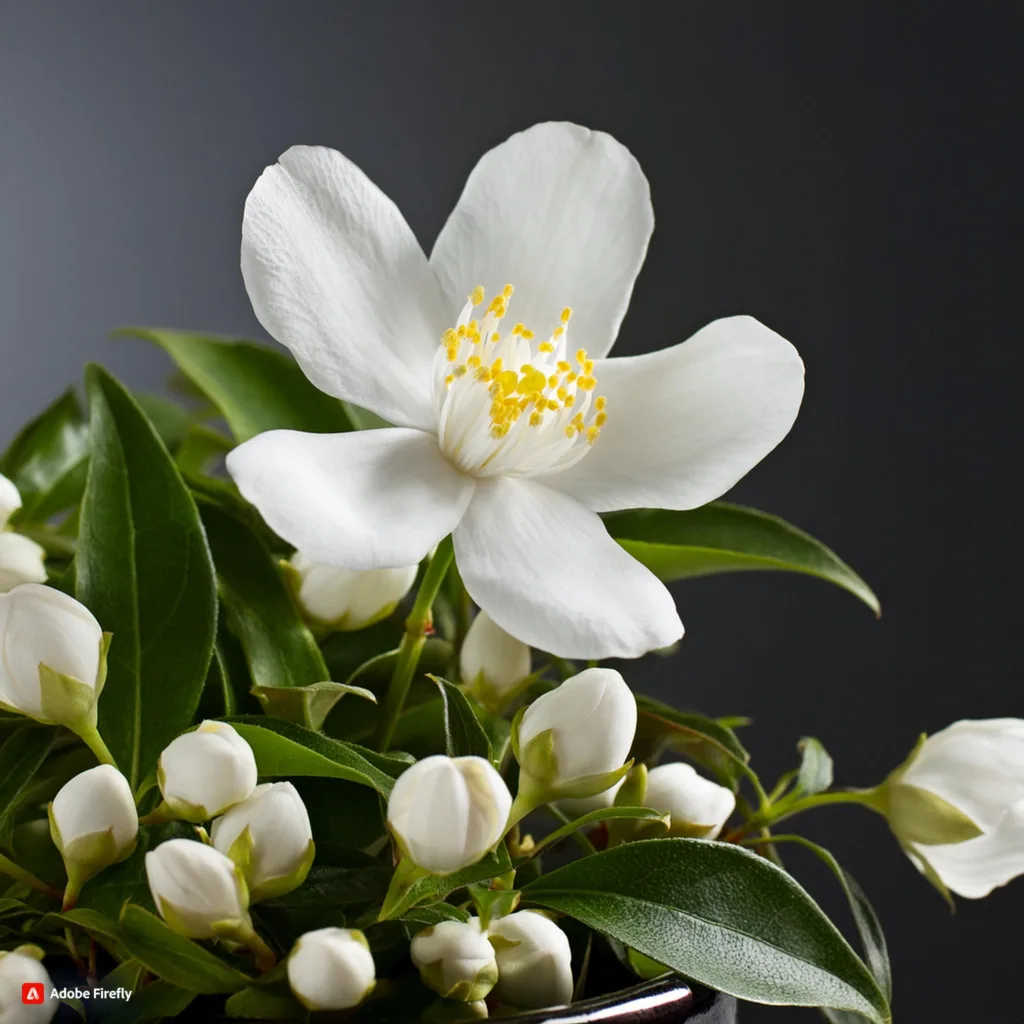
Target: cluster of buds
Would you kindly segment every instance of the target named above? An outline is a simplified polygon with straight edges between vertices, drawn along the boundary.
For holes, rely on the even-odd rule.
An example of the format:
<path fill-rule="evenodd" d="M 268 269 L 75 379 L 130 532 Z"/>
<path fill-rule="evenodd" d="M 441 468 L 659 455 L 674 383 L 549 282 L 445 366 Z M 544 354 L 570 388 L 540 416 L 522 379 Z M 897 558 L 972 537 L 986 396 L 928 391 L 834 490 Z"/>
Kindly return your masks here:
<path fill-rule="evenodd" d="M 33 540 L 9 529 L 11 516 L 22 507 L 22 496 L 15 484 L 0 473 L 0 594 L 5 593 L 17 586 L 26 583 L 44 583 L 47 578 L 44 549 Z"/>

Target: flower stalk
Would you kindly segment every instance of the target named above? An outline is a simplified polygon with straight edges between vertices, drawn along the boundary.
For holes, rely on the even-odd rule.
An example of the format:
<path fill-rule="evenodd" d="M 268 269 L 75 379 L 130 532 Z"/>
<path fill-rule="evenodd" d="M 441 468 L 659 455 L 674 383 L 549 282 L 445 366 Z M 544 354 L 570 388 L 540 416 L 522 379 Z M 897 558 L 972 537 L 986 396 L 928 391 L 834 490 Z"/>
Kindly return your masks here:
<path fill-rule="evenodd" d="M 429 562 L 410 614 L 407 618 L 392 679 L 385 699 L 377 742 L 378 749 L 382 752 L 388 750 L 398 719 L 401 714 L 432 623 L 432 609 L 454 554 L 451 536 L 441 541 Z"/>

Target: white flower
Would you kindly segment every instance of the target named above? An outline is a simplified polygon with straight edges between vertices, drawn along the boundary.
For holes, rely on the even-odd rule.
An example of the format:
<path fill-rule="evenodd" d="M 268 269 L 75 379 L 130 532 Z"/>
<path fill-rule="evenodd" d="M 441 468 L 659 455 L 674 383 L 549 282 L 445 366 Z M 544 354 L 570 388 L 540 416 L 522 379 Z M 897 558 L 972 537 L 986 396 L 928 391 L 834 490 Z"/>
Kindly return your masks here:
<path fill-rule="evenodd" d="M 26 537 L 5 530 L 10 518 L 22 505 L 21 495 L 14 483 L 0 473 L 0 594 L 7 592 L 16 586 L 26 583 L 44 583 L 47 578 L 45 566 L 45 551 L 40 545 Z"/>
<path fill-rule="evenodd" d="M 248 799 L 234 806 L 214 822 L 211 829 L 211 839 L 215 848 L 228 856 L 239 837 L 248 829 L 249 836 L 244 868 L 253 900 L 282 895 L 302 885 L 312 862 L 312 832 L 306 807 L 294 786 L 288 782 L 259 784 Z"/>
<path fill-rule="evenodd" d="M 63 786 L 53 800 L 50 811 L 51 835 L 65 862 L 70 883 L 76 888 L 103 869 L 126 858 L 134 850 L 138 829 L 136 806 L 129 783 L 117 769 L 109 765 L 100 765 L 77 775 Z"/>
<path fill-rule="evenodd" d="M 297 598 L 305 613 L 314 621 L 338 630 L 352 631 L 362 629 L 386 617 L 410 590 L 417 576 L 418 564 L 400 568 L 386 568 L 364 571 L 345 569 L 313 561 L 297 551 L 289 562 L 299 576 Z"/>
<path fill-rule="evenodd" d="M 0 951 L 0 1024 L 47 1024 L 54 1016 L 59 1006 L 58 1000 L 52 998 L 53 984 L 42 962 L 43 950 L 29 946 L 10 952 Z M 41 995 L 40 1002 L 26 1003 L 23 999 L 26 984 L 35 987 L 30 995 Z"/>
<path fill-rule="evenodd" d="M 175 814 L 187 820 L 199 822 L 208 820 L 249 798 L 257 784 L 257 767 L 251 747 L 229 724 L 205 720 L 196 730 L 178 737 L 162 753 L 159 760 L 158 779 L 164 801 Z"/>
<path fill-rule="evenodd" d="M 22 507 L 22 499 L 19 491 L 14 482 L 0 473 L 0 531 L 6 528 L 12 515 Z"/>
<path fill-rule="evenodd" d="M 891 827 L 919 868 L 928 865 L 948 889 L 966 898 L 981 898 L 1024 872 L 1024 720 L 1009 718 L 958 722 L 926 739 L 907 767 L 898 770 L 886 786 L 889 802 L 888 814 Z M 925 801 L 932 794 L 974 823 L 982 835 L 953 843 L 921 842 L 927 830 L 944 827 L 928 810 Z"/>
<path fill-rule="evenodd" d="M 332 436 L 271 430 L 230 453 L 227 466 L 241 489 L 278 534 L 318 562 L 361 570 L 412 565 L 451 532 L 462 578 L 472 598 L 505 630 L 532 646 L 566 657 L 631 657 L 674 643 L 683 631 L 667 588 L 611 539 L 597 513 L 637 507 L 692 509 L 722 495 L 782 440 L 795 419 L 803 392 L 803 365 L 790 343 L 748 316 L 716 321 L 679 346 L 642 356 L 608 360 L 654 225 L 648 184 L 635 158 L 610 136 L 571 124 L 547 123 L 515 135 L 482 158 L 427 260 L 397 208 L 345 156 L 325 148 L 294 147 L 263 173 L 247 199 L 242 236 L 242 272 L 255 313 L 268 332 L 291 350 L 310 380 L 325 392 L 372 410 L 397 427 Z M 513 285 L 515 317 L 530 326 L 508 323 Z"/>
<path fill-rule="evenodd" d="M 433 874 L 449 874 L 475 863 L 488 853 L 504 835 L 512 799 L 505 782 L 487 760 L 473 756 L 454 758 L 435 754 L 409 767 L 398 779 L 389 798 L 387 813 L 388 825 L 403 849 L 415 865 Z"/>
<path fill-rule="evenodd" d="M 290 955 L 287 964 L 288 979 L 294 995 L 308 1009 L 314 1011 L 344 1010 L 354 1007 L 363 1001 L 375 986 L 375 964 L 362 931 L 330 927 L 306 933 L 300 937 Z"/>
<path fill-rule="evenodd" d="M 473 621 L 467 633 L 460 654 L 460 677 L 473 691 L 477 697 L 490 705 L 500 707 L 530 675 L 531 655 L 529 646 L 509 634 L 494 622 L 486 612 L 481 611 Z"/>
<path fill-rule="evenodd" d="M 610 778 L 595 790 L 588 786 L 621 768 L 629 754 L 636 730 L 637 712 L 635 698 L 618 671 L 606 668 L 592 668 L 583 671 L 537 699 L 525 711 L 518 727 L 518 746 L 523 774 L 531 776 L 558 796 L 589 797 L 610 787 L 620 779 Z M 582 789 L 578 792 L 569 791 L 575 786 Z"/>
<path fill-rule="evenodd" d="M 491 925 L 490 932 L 496 951 L 498 978 L 496 993 L 501 1000 L 522 1009 L 538 1009 L 570 1003 L 573 992 L 573 978 L 571 968 L 571 951 L 567 936 L 552 920 L 537 911 L 520 911 L 503 918 Z"/>
<path fill-rule="evenodd" d="M 645 805 L 671 817 L 671 834 L 711 839 L 717 838 L 723 826 L 735 808 L 735 795 L 731 790 L 701 776 L 691 765 L 677 762 L 660 765 L 648 772 Z"/>
<path fill-rule="evenodd" d="M 24 584 L 0 596 L 0 706 L 42 721 L 70 725 L 94 712 L 95 700 L 102 685 L 103 665 L 103 633 L 94 616 L 79 602 L 57 590 L 36 584 Z M 49 673 L 55 673 L 77 682 L 73 701 L 64 688 L 48 685 Z"/>
<path fill-rule="evenodd" d="M 424 983 L 443 997 L 468 1002 L 474 1002 L 485 997 L 493 988 L 498 976 L 495 951 L 487 937 L 481 930 L 479 920 L 473 917 L 469 922 L 446 921 L 422 931 L 413 938 L 411 945 L 411 958 L 419 970 Z"/>
<path fill-rule="evenodd" d="M 242 931 L 250 930 L 247 893 L 239 871 L 231 860 L 214 848 L 197 841 L 180 838 L 165 841 L 145 856 L 145 865 L 148 882 L 157 909 L 171 928 L 189 938 L 200 939 L 213 938 L 221 932 L 213 926 L 236 925 Z"/>

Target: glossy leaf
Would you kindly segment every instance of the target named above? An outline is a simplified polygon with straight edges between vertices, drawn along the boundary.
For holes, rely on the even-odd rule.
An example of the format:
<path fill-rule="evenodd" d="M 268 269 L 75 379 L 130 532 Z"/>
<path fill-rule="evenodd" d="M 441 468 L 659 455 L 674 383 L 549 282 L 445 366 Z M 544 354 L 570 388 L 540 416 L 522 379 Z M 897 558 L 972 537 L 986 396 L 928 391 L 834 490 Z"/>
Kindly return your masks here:
<path fill-rule="evenodd" d="M 160 395 L 144 393 L 135 393 L 134 398 L 157 432 L 165 446 L 172 453 L 181 445 L 189 431 L 198 418 L 195 412 L 172 400 Z"/>
<path fill-rule="evenodd" d="M 88 430 L 79 401 L 72 389 L 63 394 L 45 411 L 23 428 L 0 458 L 0 472 L 15 482 L 21 493 L 23 507 L 17 514 L 15 523 L 40 522 L 78 502 L 84 489 L 88 463 Z"/>
<path fill-rule="evenodd" d="M 491 759 L 491 750 L 488 738 L 467 696 L 454 684 L 435 676 L 430 676 L 439 688 L 443 704 L 446 753 L 450 757 L 475 756 L 487 759 Z"/>
<path fill-rule="evenodd" d="M 197 993 L 176 986 L 161 980 L 156 980 L 133 994 L 131 999 L 125 1002 L 107 1004 L 99 1017 L 100 1024 L 143 1024 L 176 1018 L 186 1010 L 196 998 Z"/>
<path fill-rule="evenodd" d="M 633 510 L 606 515 L 605 526 L 620 545 L 663 580 L 667 581 L 732 571 L 775 570 L 806 574 L 831 582 L 857 597 L 879 615 L 880 605 L 877 597 L 861 577 L 826 546 L 800 529 L 775 516 L 753 509 L 721 502 L 714 502 L 700 508 L 686 511 L 654 510 Z"/>
<path fill-rule="evenodd" d="M 408 765 L 404 761 L 384 757 L 286 721 L 249 719 L 232 719 L 233 726 L 249 743 L 255 755 L 260 776 L 265 778 L 303 776 L 341 779 L 370 787 L 386 797 L 393 787 L 394 779 L 381 768 L 381 764 L 392 765 L 396 775 Z"/>
<path fill-rule="evenodd" d="M 523 888 L 523 901 L 563 912 L 703 984 L 747 1000 L 771 1004 L 833 1007 L 859 1012 L 877 1024 L 886 1024 L 891 1019 L 887 1001 L 872 975 L 805 891 L 785 872 L 749 851 L 724 843 L 684 839 L 657 839 L 633 843 L 587 857 L 544 875 Z"/>
<path fill-rule="evenodd" d="M 297 1021 L 307 1019 L 309 1013 L 293 996 L 286 992 L 274 992 L 258 987 L 249 987 L 231 996 L 224 1005 L 227 1018 L 245 1020 Z"/>
<path fill-rule="evenodd" d="M 644 807 L 612 806 L 595 810 L 569 821 L 556 830 L 539 841 L 535 847 L 529 851 L 528 859 L 535 857 L 580 830 L 609 820 L 624 819 L 655 821 L 661 821 L 665 817 L 654 809 Z"/>
<path fill-rule="evenodd" d="M 22 795 L 47 757 L 56 733 L 56 729 L 25 725 L 8 736 L 0 749 L 0 843 L 4 839 L 14 814 L 20 803 Z"/>
<path fill-rule="evenodd" d="M 322 392 L 307 379 L 293 359 L 283 351 L 252 342 L 172 330 L 147 328 L 128 328 L 116 333 L 120 335 L 132 335 L 154 342 L 167 352 L 186 376 L 206 395 L 224 417 L 237 441 L 241 442 L 269 429 L 290 429 L 313 432 L 332 433 L 352 430 L 352 424 L 344 403 Z"/>
<path fill-rule="evenodd" d="M 813 737 L 804 737 L 797 746 L 803 757 L 797 779 L 797 790 L 807 796 L 823 792 L 829 789 L 833 782 L 833 760 L 821 742 Z"/>
<path fill-rule="evenodd" d="M 113 632 L 106 685 L 99 703 L 99 728 L 106 743 L 133 787 L 152 770 L 162 749 L 190 725 L 202 691 L 212 653 L 216 620 L 216 596 L 212 562 L 196 507 L 155 430 L 126 390 L 101 368 L 92 365 L 86 374 L 90 409 L 91 460 L 80 528 L 80 548 L 75 561 L 76 597 L 90 609 L 106 631 Z"/>
<path fill-rule="evenodd" d="M 123 909 L 120 919 L 120 930 L 122 941 L 132 957 L 139 961 L 160 978 L 187 991 L 207 994 L 230 993 L 238 991 L 252 983 L 252 979 L 229 965 L 196 943 L 172 931 L 161 919 L 138 906 L 128 904 Z"/>

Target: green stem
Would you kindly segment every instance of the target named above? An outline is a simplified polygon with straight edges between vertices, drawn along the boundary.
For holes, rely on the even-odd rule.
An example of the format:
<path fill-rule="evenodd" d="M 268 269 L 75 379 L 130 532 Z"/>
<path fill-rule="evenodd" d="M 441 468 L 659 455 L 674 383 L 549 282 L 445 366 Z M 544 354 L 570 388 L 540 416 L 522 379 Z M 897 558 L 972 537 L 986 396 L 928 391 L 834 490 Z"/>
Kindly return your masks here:
<path fill-rule="evenodd" d="M 79 730 L 75 730 L 77 734 L 95 755 L 100 763 L 112 766 L 117 768 L 116 761 L 104 742 L 97 728 L 93 725 Z"/>
<path fill-rule="evenodd" d="M 256 967 L 261 973 L 265 973 L 273 968 L 277 962 L 277 958 L 273 951 L 254 929 L 247 938 L 247 945 L 254 955 Z"/>
<path fill-rule="evenodd" d="M 88 969 L 78 950 L 74 930 L 69 924 L 64 930 L 65 942 L 69 952 L 70 957 L 80 976 L 84 979 L 88 977 Z"/>
<path fill-rule="evenodd" d="M 62 895 L 59 890 L 53 888 L 2 854 L 0 854 L 0 873 L 3 873 L 34 890 L 59 899 Z"/>
<path fill-rule="evenodd" d="M 400 644 L 393 676 L 385 699 L 377 743 L 378 749 L 383 752 L 388 749 L 398 720 L 402 712 L 426 639 L 427 632 L 432 623 L 431 610 L 453 556 L 452 537 L 446 537 L 438 546 L 428 565 L 411 611 L 405 623 L 405 630 Z"/>
<path fill-rule="evenodd" d="M 803 797 L 792 801 L 784 801 L 757 814 L 749 823 L 748 828 L 759 828 L 763 826 L 773 826 L 794 816 L 819 807 L 842 804 L 858 804 L 880 813 L 884 813 L 875 790 L 842 790 Z"/>

